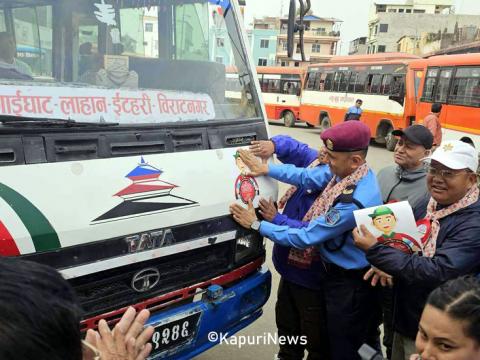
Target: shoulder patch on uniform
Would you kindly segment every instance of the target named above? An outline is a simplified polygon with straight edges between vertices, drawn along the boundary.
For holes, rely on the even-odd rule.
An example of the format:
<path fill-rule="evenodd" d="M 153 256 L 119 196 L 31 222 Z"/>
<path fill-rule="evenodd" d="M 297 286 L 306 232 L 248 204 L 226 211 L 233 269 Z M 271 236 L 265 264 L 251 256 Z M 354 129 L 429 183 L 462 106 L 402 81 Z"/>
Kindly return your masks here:
<path fill-rule="evenodd" d="M 340 213 L 337 209 L 333 208 L 332 208 L 328 210 L 328 211 L 325 215 L 325 223 L 328 225 L 333 226 L 337 224 L 340 219 Z"/>

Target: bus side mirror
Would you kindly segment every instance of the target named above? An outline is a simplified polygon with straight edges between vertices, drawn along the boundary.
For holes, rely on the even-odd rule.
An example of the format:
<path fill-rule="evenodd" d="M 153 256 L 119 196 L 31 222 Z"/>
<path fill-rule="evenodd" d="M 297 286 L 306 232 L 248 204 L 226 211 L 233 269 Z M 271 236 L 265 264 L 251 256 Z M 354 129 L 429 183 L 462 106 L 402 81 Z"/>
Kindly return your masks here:
<path fill-rule="evenodd" d="M 297 29 L 296 28 L 296 0 L 290 0 L 289 14 L 288 19 L 287 43 L 287 45 L 288 58 L 291 58 L 293 56 L 294 46 L 294 35 Z"/>

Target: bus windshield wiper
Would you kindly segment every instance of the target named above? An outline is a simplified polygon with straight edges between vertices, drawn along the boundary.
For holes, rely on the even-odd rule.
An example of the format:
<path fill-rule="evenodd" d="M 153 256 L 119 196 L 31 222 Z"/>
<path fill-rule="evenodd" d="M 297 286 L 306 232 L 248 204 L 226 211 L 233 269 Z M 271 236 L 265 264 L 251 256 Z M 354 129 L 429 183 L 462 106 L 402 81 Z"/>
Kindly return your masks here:
<path fill-rule="evenodd" d="M 102 117 L 99 122 L 79 122 L 75 120 L 71 119 L 45 118 L 40 119 L 24 117 L 20 117 L 7 115 L 0 115 L 0 123 L 9 125 L 14 126 L 53 126 L 76 127 L 90 127 L 88 126 L 99 127 L 116 126 L 120 123 L 112 122 L 105 122 Z"/>

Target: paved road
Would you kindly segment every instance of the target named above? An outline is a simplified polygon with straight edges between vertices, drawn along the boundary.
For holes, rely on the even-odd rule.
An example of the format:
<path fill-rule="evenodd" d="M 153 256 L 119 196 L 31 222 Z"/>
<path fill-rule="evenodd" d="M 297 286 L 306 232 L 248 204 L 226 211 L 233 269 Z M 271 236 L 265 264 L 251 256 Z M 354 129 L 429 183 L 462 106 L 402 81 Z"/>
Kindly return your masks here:
<path fill-rule="evenodd" d="M 196 360 L 272 360 L 277 351 L 277 346 L 273 345 L 249 345 L 245 346 L 240 349 L 232 345 L 221 345 L 213 348 L 197 357 Z M 269 240 L 267 243 L 267 263 L 272 272 L 273 277 L 272 288 L 272 295 L 264 308 L 264 312 L 263 316 L 250 326 L 238 333 L 238 335 L 261 336 L 269 332 L 273 334 L 276 332 L 275 321 L 275 304 L 276 290 L 278 287 L 279 277 L 274 268 L 271 259 L 272 244 Z M 270 132 L 271 136 L 282 134 L 288 135 L 308 144 L 313 147 L 318 147 L 320 143 L 319 135 L 321 130 L 315 128 L 313 129 L 299 125 L 294 128 L 288 128 L 278 125 L 270 125 Z M 378 146 L 371 145 L 368 155 L 367 160 L 371 167 L 376 171 L 388 165 L 392 162 L 392 153 Z M 280 186 L 280 195 L 285 191 L 286 186 Z"/>

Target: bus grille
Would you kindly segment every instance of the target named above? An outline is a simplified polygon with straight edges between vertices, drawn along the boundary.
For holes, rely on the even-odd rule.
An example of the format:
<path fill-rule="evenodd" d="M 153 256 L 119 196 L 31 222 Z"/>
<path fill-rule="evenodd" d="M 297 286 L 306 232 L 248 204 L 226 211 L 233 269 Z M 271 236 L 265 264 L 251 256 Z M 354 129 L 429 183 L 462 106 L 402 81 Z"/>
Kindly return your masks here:
<path fill-rule="evenodd" d="M 234 247 L 232 241 L 161 258 L 131 265 L 71 280 L 83 309 L 85 318 L 117 309 L 197 283 L 230 271 L 233 267 Z M 144 269 L 157 269 L 160 275 L 159 281 L 152 289 L 142 292 L 135 291 L 131 283 L 134 276 Z"/>

